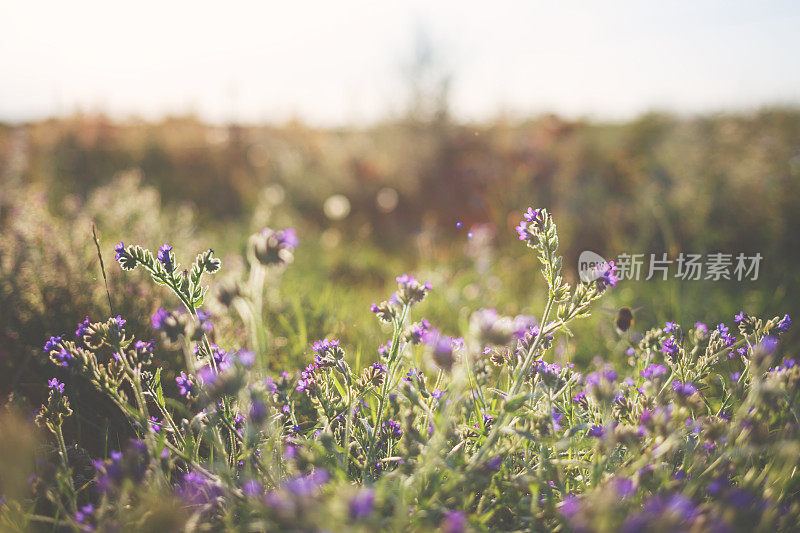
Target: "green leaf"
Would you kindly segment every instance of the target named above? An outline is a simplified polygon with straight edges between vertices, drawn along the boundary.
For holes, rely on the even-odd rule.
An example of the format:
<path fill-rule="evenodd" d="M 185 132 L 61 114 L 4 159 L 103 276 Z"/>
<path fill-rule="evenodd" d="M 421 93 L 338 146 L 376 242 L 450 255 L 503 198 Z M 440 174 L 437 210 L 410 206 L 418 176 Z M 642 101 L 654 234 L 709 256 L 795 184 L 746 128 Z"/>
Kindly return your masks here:
<path fill-rule="evenodd" d="M 159 367 L 156 371 L 152 381 L 152 388 L 156 394 L 156 398 L 159 404 L 163 407 L 165 407 L 165 403 L 164 398 L 163 391 L 160 378 L 161 374 L 161 368 Z"/>
<path fill-rule="evenodd" d="M 345 390 L 335 375 L 333 375 L 332 380 L 337 390 L 338 391 L 342 398 L 346 398 L 347 395 Z"/>

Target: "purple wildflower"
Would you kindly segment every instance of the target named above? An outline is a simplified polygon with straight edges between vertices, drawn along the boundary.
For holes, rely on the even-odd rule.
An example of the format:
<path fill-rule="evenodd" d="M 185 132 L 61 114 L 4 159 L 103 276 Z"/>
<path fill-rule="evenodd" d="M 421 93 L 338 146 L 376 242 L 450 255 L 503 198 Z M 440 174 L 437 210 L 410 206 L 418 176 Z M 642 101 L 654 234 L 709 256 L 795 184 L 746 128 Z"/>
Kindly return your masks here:
<path fill-rule="evenodd" d="M 608 286 L 615 287 L 620 278 L 616 274 L 618 269 L 613 260 L 598 266 L 595 273 L 596 277 L 596 283 L 601 291 Z"/>
<path fill-rule="evenodd" d="M 601 426 L 596 425 L 592 424 L 589 430 L 586 435 L 593 438 L 602 438 L 605 434 L 605 428 Z"/>
<path fill-rule="evenodd" d="M 75 332 L 76 338 L 81 339 L 87 332 L 89 324 L 90 326 L 90 321 L 87 315 L 84 320 L 80 323 L 79 323 Z"/>
<path fill-rule="evenodd" d="M 617 372 L 612 368 L 608 367 L 600 371 L 593 372 L 587 376 L 585 380 L 588 387 L 589 388 L 599 387 L 603 382 L 613 383 L 617 378 Z"/>
<path fill-rule="evenodd" d="M 57 349 L 59 344 L 62 340 L 62 336 L 51 336 L 49 340 L 45 344 L 43 348 L 44 353 L 49 353 L 52 351 Z"/>
<path fill-rule="evenodd" d="M 387 420 L 381 424 L 382 431 L 387 437 L 395 439 L 399 439 L 403 435 L 403 431 L 401 428 L 399 423 L 393 420 Z"/>
<path fill-rule="evenodd" d="M 533 367 L 542 378 L 543 383 L 547 386 L 552 388 L 558 383 L 562 368 L 556 363 L 549 364 L 542 360 L 538 360 Z"/>
<path fill-rule="evenodd" d="M 255 360 L 255 353 L 251 351 L 247 350 L 242 350 L 238 355 L 238 359 L 240 363 L 244 366 L 249 368 L 254 364 Z"/>
<path fill-rule="evenodd" d="M 349 512 L 351 520 L 359 520 L 369 516 L 373 513 L 375 496 L 373 490 L 368 488 L 362 490 L 350 499 L 349 504 Z"/>
<path fill-rule="evenodd" d="M 163 329 L 164 325 L 164 321 L 169 317 L 169 313 L 163 308 L 159 308 L 151 317 L 151 325 L 154 330 L 159 330 Z"/>
<path fill-rule="evenodd" d="M 412 325 L 409 329 L 406 335 L 406 341 L 412 344 L 419 344 L 422 340 L 423 335 L 432 327 L 429 321 L 423 318 L 421 321 Z"/>
<path fill-rule="evenodd" d="M 80 510 L 75 513 L 75 521 L 80 524 L 85 524 L 87 520 L 93 515 L 95 510 L 93 505 L 90 503 L 80 508 Z"/>
<path fill-rule="evenodd" d="M 173 248 L 170 244 L 164 243 L 159 249 L 157 254 L 157 258 L 167 272 L 170 273 L 174 270 L 174 264 L 171 253 Z"/>
<path fill-rule="evenodd" d="M 297 381 L 296 390 L 299 392 L 305 392 L 310 393 L 316 386 L 316 372 L 319 367 L 315 364 L 311 363 L 301 373 L 301 378 Z"/>
<path fill-rule="evenodd" d="M 729 329 L 726 325 L 721 323 L 717 326 L 717 330 L 719 333 L 721 339 L 725 342 L 727 346 L 731 346 L 734 341 L 734 337 L 730 334 Z"/>
<path fill-rule="evenodd" d="M 411 305 L 422 301 L 428 292 L 432 290 L 432 286 L 430 282 L 421 283 L 412 276 L 406 274 L 402 274 L 396 278 L 399 289 L 397 293 L 397 297 L 402 304 Z"/>
<path fill-rule="evenodd" d="M 778 338 L 770 336 L 765 336 L 759 344 L 759 348 L 768 354 L 772 354 L 776 350 L 778 343 Z"/>
<path fill-rule="evenodd" d="M 48 383 L 48 387 L 50 390 L 54 390 L 59 392 L 63 394 L 65 390 L 65 386 L 63 383 L 59 382 L 57 378 L 52 378 L 46 383 Z"/>
<path fill-rule="evenodd" d="M 553 408 L 551 412 L 553 423 L 554 428 L 557 432 L 562 429 L 560 422 L 564 419 L 564 415 L 555 408 Z"/>
<path fill-rule="evenodd" d="M 643 510 L 628 517 L 622 526 L 622 532 L 627 533 L 658 529 L 674 531 L 682 531 L 691 529 L 689 526 L 699 514 L 695 505 L 684 495 L 677 493 L 669 496 L 657 495 L 646 502 Z"/>
<path fill-rule="evenodd" d="M 68 367 L 73 358 L 72 354 L 62 347 L 58 352 L 53 355 L 55 362 L 59 364 L 63 367 Z"/>
<path fill-rule="evenodd" d="M 667 369 L 665 366 L 658 364 L 651 364 L 641 371 L 641 376 L 648 380 L 652 380 L 667 373 Z"/>
<path fill-rule="evenodd" d="M 636 490 L 633 481 L 629 478 L 623 477 L 615 478 L 613 484 L 616 492 L 620 498 L 627 498 L 635 494 Z"/>
<path fill-rule="evenodd" d="M 204 505 L 217 500 L 222 494 L 221 488 L 213 483 L 197 472 L 191 471 L 184 475 L 182 482 L 176 492 L 179 497 L 188 503 L 195 505 Z"/>
<path fill-rule="evenodd" d="M 540 210 L 529 207 L 523 215 L 523 220 L 515 227 L 519 240 L 526 242 L 529 246 L 533 247 L 538 244 L 537 227 Z"/>
<path fill-rule="evenodd" d="M 287 481 L 284 486 L 288 492 L 296 496 L 309 496 L 317 492 L 321 486 L 325 484 L 331 478 L 325 469 L 316 469 L 312 474 L 298 476 Z"/>
<path fill-rule="evenodd" d="M 250 497 L 257 497 L 263 494 L 264 489 L 262 484 L 256 480 L 250 480 L 242 484 L 242 491 L 245 496 Z"/>
<path fill-rule="evenodd" d="M 572 402 L 576 404 L 582 405 L 586 405 L 587 403 L 586 395 L 586 391 L 581 391 L 577 393 L 572 397 Z"/>
<path fill-rule="evenodd" d="M 430 347 L 434 363 L 440 368 L 449 371 L 455 363 L 456 358 L 455 355 L 456 339 L 442 335 L 437 328 L 432 328 L 425 332 L 422 338 L 422 342 L 426 345 Z"/>
<path fill-rule="evenodd" d="M 337 362 L 343 358 L 345 354 L 343 349 L 340 346 L 340 342 L 337 338 L 332 340 L 326 339 L 313 342 L 312 349 L 317 354 L 314 358 L 316 365 L 321 368 L 333 367 Z"/>
<path fill-rule="evenodd" d="M 661 352 L 667 356 L 667 357 L 671 357 L 675 356 L 678 352 L 679 348 L 677 344 L 674 339 L 670 338 L 665 338 L 662 342 Z"/>
<path fill-rule="evenodd" d="M 443 533 L 462 533 L 466 530 L 467 522 L 466 515 L 462 511 L 456 510 L 450 510 L 445 515 L 442 525 L 442 529 Z"/>
<path fill-rule="evenodd" d="M 684 397 L 688 397 L 694 394 L 698 390 L 696 386 L 691 382 L 687 382 L 673 381 L 672 386 L 676 393 Z"/>
<path fill-rule="evenodd" d="M 181 374 L 175 378 L 179 391 L 180 395 L 189 398 L 194 391 L 194 385 L 189 376 L 185 372 L 181 372 Z"/>

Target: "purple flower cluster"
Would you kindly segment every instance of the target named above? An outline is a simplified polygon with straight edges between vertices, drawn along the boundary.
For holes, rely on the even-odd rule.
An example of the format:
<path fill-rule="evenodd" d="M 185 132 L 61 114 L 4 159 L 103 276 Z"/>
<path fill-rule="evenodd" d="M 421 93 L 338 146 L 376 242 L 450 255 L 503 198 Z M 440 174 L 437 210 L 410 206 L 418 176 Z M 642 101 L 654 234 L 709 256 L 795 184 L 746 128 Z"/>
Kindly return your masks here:
<path fill-rule="evenodd" d="M 53 360 L 58 364 L 63 367 L 68 367 L 73 360 L 74 359 L 71 353 L 62 347 L 57 351 L 59 352 L 52 353 Z"/>
<path fill-rule="evenodd" d="M 127 322 L 124 318 L 121 317 L 121 315 L 117 315 L 113 320 L 112 322 L 117 328 L 121 329 Z"/>
<path fill-rule="evenodd" d="M 295 477 L 287 481 L 284 486 L 287 492 L 295 496 L 309 496 L 315 494 L 323 485 L 329 481 L 330 477 L 326 469 L 318 469 L 311 473 Z"/>
<path fill-rule="evenodd" d="M 673 338 L 670 337 L 663 339 L 661 349 L 660 351 L 666 356 L 671 359 L 675 357 L 679 351 L 679 346 Z"/>
<path fill-rule="evenodd" d="M 534 324 L 525 329 L 521 336 L 518 334 L 517 353 L 523 355 L 530 351 L 539 335 L 541 330 L 540 326 Z M 553 336 L 552 332 L 544 334 L 536 352 L 548 349 L 552 344 Z M 548 328 L 554 323 L 549 321 L 545 328 L 546 330 Z"/>
<path fill-rule="evenodd" d="M 692 395 L 697 392 L 697 388 L 692 382 L 687 382 L 673 381 L 672 386 L 675 392 L 680 396 L 684 397 L 688 397 Z"/>
<path fill-rule="evenodd" d="M 168 273 L 172 273 L 175 267 L 172 253 L 173 247 L 168 243 L 164 243 L 159 249 L 157 255 L 157 259 Z"/>
<path fill-rule="evenodd" d="M 602 426 L 592 424 L 587 432 L 587 436 L 594 438 L 602 438 L 605 434 L 605 428 Z"/>
<path fill-rule="evenodd" d="M 388 359 L 390 355 L 392 346 L 392 341 L 387 341 L 386 343 L 379 346 L 377 350 L 378 355 L 383 359 Z"/>
<path fill-rule="evenodd" d="M 57 392 L 63 394 L 65 390 L 65 385 L 56 378 L 53 378 L 48 381 L 48 388 Z"/>
<path fill-rule="evenodd" d="M 403 436 L 403 431 L 399 423 L 393 420 L 388 420 L 383 422 L 381 426 L 381 432 L 383 436 L 389 438 L 394 439 L 398 439 Z"/>
<path fill-rule="evenodd" d="M 424 333 L 422 337 L 422 342 L 430 348 L 433 361 L 438 367 L 449 372 L 455 363 L 456 359 L 455 350 L 458 344 L 455 338 L 442 335 L 437 328 L 431 328 Z"/>
<path fill-rule="evenodd" d="M 551 413 L 553 424 L 554 430 L 558 431 L 562 429 L 561 423 L 564 418 L 563 414 L 555 408 L 552 408 Z"/>
<path fill-rule="evenodd" d="M 523 220 L 517 225 L 515 229 L 518 235 L 519 240 L 525 242 L 532 247 L 537 245 L 539 241 L 537 236 L 539 221 L 538 221 L 541 210 L 528 207 L 523 216 Z"/>
<path fill-rule="evenodd" d="M 251 236 L 251 244 L 254 256 L 261 264 L 267 266 L 285 264 L 290 263 L 293 259 L 293 252 L 299 243 L 296 232 L 293 228 L 287 228 L 283 230 L 273 230 L 265 226 L 258 234 Z"/>
<path fill-rule="evenodd" d="M 58 348 L 59 344 L 62 340 L 62 336 L 51 336 L 49 340 L 45 344 L 43 348 L 44 353 L 48 354 L 52 351 L 56 350 Z"/>
<path fill-rule="evenodd" d="M 153 341 L 144 341 L 138 340 L 134 342 L 134 349 L 136 352 L 138 358 L 142 359 L 152 355 L 154 349 L 154 345 Z"/>
<path fill-rule="evenodd" d="M 176 383 L 178 387 L 179 394 L 187 398 L 191 396 L 194 391 L 194 385 L 191 379 L 185 372 L 181 372 L 181 374 L 175 378 Z"/>
<path fill-rule="evenodd" d="M 677 493 L 669 495 L 656 495 L 646 502 L 643 509 L 629 517 L 622 525 L 622 533 L 629 533 L 653 530 L 676 531 L 688 531 L 692 522 L 699 516 L 699 511 L 692 501 L 682 494 Z"/>
<path fill-rule="evenodd" d="M 424 334 L 432 327 L 429 321 L 423 318 L 421 321 L 411 325 L 409 328 L 405 337 L 405 341 L 415 345 L 420 343 Z"/>
<path fill-rule="evenodd" d="M 90 503 L 80 508 L 80 510 L 75 513 L 75 522 L 82 525 L 90 530 L 94 529 L 89 523 L 89 521 L 92 517 L 95 511 L 94 506 Z"/>
<path fill-rule="evenodd" d="M 296 390 L 299 392 L 304 392 L 309 393 L 313 392 L 316 386 L 316 382 L 317 378 L 316 373 L 318 366 L 312 363 L 307 366 L 301 373 L 301 376 L 296 385 Z"/>
<path fill-rule="evenodd" d="M 313 342 L 312 349 L 317 354 L 314 358 L 314 361 L 319 368 L 327 368 L 332 367 L 345 356 L 344 351 L 340 346 L 340 342 L 337 338 L 332 340 L 326 339 Z"/>
<path fill-rule="evenodd" d="M 419 368 L 413 367 L 406 374 L 403 378 L 402 378 L 404 382 L 412 384 L 424 384 L 426 378 L 423 372 Z"/>
<path fill-rule="evenodd" d="M 620 278 L 616 274 L 618 269 L 613 260 L 602 264 L 597 267 L 595 273 L 595 282 L 601 291 L 607 287 L 615 287 Z"/>
<path fill-rule="evenodd" d="M 87 332 L 88 328 L 90 324 L 89 316 L 86 316 L 84 320 L 80 323 L 79 323 L 75 332 L 76 338 L 81 339 Z"/>
<path fill-rule="evenodd" d="M 464 512 L 457 510 L 450 510 L 445 514 L 441 529 L 443 533 L 462 533 L 466 531 L 467 523 L 467 519 Z"/>
<path fill-rule="evenodd" d="M 126 479 L 136 483 L 142 480 L 147 470 L 149 459 L 144 441 L 132 439 L 126 447 L 124 454 L 118 451 L 112 451 L 106 461 L 97 460 L 92 463 L 97 471 L 95 482 L 98 492 L 105 493 L 120 486 Z"/>
<path fill-rule="evenodd" d="M 188 504 L 196 506 L 207 505 L 216 501 L 221 497 L 223 493 L 222 488 L 198 472 L 190 471 L 183 476 L 183 478 L 176 491 L 178 497 Z"/>
<path fill-rule="evenodd" d="M 375 492 L 371 489 L 367 488 L 360 491 L 348 501 L 349 513 L 351 520 L 361 520 L 370 516 L 374 509 Z"/>
<path fill-rule="evenodd" d="M 428 293 L 432 290 L 432 286 L 430 282 L 421 283 L 415 278 L 407 274 L 402 274 L 395 279 L 398 284 L 398 291 L 395 295 L 401 304 L 408 305 L 412 305 L 422 301 Z"/>
<path fill-rule="evenodd" d="M 164 308 L 159 308 L 151 317 L 151 325 L 152 329 L 156 330 L 160 330 L 164 329 L 165 321 L 170 315 Z"/>
<path fill-rule="evenodd" d="M 556 363 L 548 363 L 542 360 L 536 360 L 531 368 L 542 378 L 543 383 L 547 386 L 552 388 L 555 387 L 559 380 L 562 370 L 560 366 Z"/>
<path fill-rule="evenodd" d="M 612 367 L 605 367 L 604 369 L 592 373 L 586 376 L 585 381 L 588 389 L 602 386 L 605 383 L 611 383 L 615 382 L 618 376 L 617 372 Z"/>
<path fill-rule="evenodd" d="M 725 342 L 726 346 L 731 346 L 734 342 L 735 339 L 733 335 L 731 335 L 728 327 L 724 323 L 720 323 L 716 328 L 719 334 L 720 339 L 721 339 Z"/>
<path fill-rule="evenodd" d="M 667 369 L 665 366 L 658 364 L 649 364 L 645 369 L 641 371 L 641 376 L 647 380 L 653 380 L 659 377 L 663 376 L 667 374 Z"/>

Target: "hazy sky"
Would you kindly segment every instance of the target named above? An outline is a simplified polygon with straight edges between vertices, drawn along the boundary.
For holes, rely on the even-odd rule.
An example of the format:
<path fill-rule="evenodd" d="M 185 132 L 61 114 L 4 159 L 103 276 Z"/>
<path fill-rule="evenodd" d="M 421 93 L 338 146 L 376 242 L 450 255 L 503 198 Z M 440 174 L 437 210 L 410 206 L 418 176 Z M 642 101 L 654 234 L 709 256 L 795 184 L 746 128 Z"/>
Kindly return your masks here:
<path fill-rule="evenodd" d="M 424 1 L 393 2 L 347 0 L 260 2 L 224 1 L 47 1 L 27 0 L 0 4 L 0 120 L 19 120 L 69 113 L 77 109 L 154 118 L 164 114 L 194 112 L 210 120 L 281 121 L 296 115 L 313 123 L 326 125 L 370 121 L 402 108 L 406 93 L 401 66 L 411 55 L 415 34 L 424 29 L 453 74 L 452 109 L 463 118 L 486 118 L 502 111 L 536 114 L 551 111 L 570 116 L 624 118 L 652 108 L 685 112 L 748 108 L 768 104 L 800 104 L 800 2 L 682 1 Z"/>

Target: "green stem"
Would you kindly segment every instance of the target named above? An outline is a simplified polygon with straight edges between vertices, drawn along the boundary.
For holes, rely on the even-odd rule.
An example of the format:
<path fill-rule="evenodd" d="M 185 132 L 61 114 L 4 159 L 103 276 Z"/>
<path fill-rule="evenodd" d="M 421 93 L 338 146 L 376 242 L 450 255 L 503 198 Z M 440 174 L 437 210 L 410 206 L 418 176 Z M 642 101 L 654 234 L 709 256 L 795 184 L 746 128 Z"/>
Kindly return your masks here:
<path fill-rule="evenodd" d="M 514 372 L 514 380 L 511 389 L 505 397 L 510 398 L 517 395 L 526 375 L 529 373 L 531 364 L 545 334 L 546 324 L 554 303 L 553 295 L 550 294 L 543 314 L 539 332 L 534 342 L 528 351 L 525 358 L 517 367 Z M 507 418 L 507 413 L 502 411 L 483 444 L 471 461 L 472 467 L 481 464 L 483 458 L 498 438 Z M 558 324 L 554 325 L 553 329 L 559 326 L 561 322 Z"/>
<path fill-rule="evenodd" d="M 59 454 L 64 471 L 67 478 L 70 494 L 69 494 L 71 510 L 74 514 L 77 510 L 77 497 L 72 479 L 72 475 L 68 461 L 68 457 L 62 430 L 60 424 L 53 428 L 57 439 Z"/>
<path fill-rule="evenodd" d="M 389 365 L 381 391 L 378 408 L 377 415 L 374 421 L 372 434 L 365 468 L 371 470 L 373 465 L 378 437 L 382 421 L 385 404 L 389 388 L 394 379 L 394 375 L 398 366 L 400 361 L 399 352 L 400 337 L 407 315 L 409 309 L 409 305 L 404 305 L 402 309 L 400 318 L 395 322 L 389 360 Z"/>

